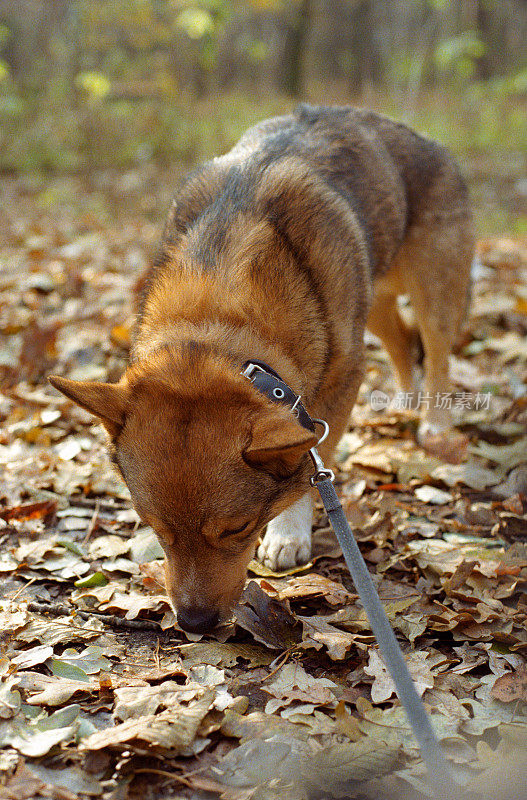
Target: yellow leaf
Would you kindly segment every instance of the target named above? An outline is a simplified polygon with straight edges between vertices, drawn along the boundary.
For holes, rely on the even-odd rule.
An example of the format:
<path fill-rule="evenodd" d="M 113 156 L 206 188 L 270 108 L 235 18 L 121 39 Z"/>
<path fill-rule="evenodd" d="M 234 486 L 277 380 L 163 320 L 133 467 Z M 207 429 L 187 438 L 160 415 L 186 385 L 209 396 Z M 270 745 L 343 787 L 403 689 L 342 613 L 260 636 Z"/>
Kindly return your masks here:
<path fill-rule="evenodd" d="M 129 327 L 125 325 L 118 325 L 113 327 L 110 336 L 112 343 L 117 346 L 121 347 L 125 349 L 129 349 L 131 342 L 131 336 Z"/>
<path fill-rule="evenodd" d="M 517 297 L 515 307 L 514 309 L 516 313 L 527 315 L 527 298 L 523 297 Z"/>

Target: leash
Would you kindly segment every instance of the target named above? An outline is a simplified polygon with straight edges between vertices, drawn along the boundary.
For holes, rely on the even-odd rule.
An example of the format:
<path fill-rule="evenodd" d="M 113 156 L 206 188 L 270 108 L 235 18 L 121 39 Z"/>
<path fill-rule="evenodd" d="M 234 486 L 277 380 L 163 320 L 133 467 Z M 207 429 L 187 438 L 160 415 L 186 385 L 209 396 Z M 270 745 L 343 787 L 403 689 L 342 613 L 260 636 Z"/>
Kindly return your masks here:
<path fill-rule="evenodd" d="M 334 473 L 324 465 L 317 450 L 314 446 L 309 452 L 316 471 L 310 482 L 318 490 L 330 522 L 342 550 L 346 563 L 378 644 L 382 657 L 396 688 L 397 695 L 403 707 L 425 763 L 438 800 L 455 800 L 460 790 L 443 755 L 429 717 L 414 684 L 398 642 L 389 622 L 379 597 L 333 485 Z M 317 445 L 328 436 L 329 426 L 325 421 L 311 418 L 292 389 L 267 365 L 253 360 L 243 365 L 242 374 L 254 383 L 255 387 L 273 401 L 290 407 L 303 425 L 313 432 L 316 422 L 324 427 L 324 432 Z"/>
<path fill-rule="evenodd" d="M 435 790 L 438 800 L 454 800 L 459 790 L 453 780 L 450 769 L 444 757 L 425 708 L 417 692 L 400 647 L 389 622 L 364 560 L 348 523 L 332 482 L 334 478 L 332 471 L 325 469 L 317 452 L 313 447 L 310 454 L 317 471 L 311 479 L 311 484 L 318 489 L 332 527 L 341 546 L 346 563 L 376 639 L 385 664 L 394 682 L 399 699 L 405 710 L 411 727 Z"/>

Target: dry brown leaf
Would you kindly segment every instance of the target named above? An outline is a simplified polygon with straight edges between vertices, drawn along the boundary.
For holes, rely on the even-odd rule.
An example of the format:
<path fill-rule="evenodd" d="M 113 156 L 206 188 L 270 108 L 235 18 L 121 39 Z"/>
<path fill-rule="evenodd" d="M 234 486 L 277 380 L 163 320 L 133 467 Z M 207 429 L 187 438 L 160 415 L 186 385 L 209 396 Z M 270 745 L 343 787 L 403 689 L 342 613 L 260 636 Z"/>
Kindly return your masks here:
<path fill-rule="evenodd" d="M 470 781 L 467 787 L 469 791 L 481 793 L 488 800 L 518 800 L 525 795 L 525 777 L 527 773 L 527 728 L 521 725 L 508 724 L 499 726 L 499 732 L 502 738 L 494 752 L 485 742 L 479 742 L 477 748 L 479 761 L 477 765 L 483 769 L 481 773 Z"/>
<path fill-rule="evenodd" d="M 289 662 L 283 666 L 270 682 L 265 682 L 262 688 L 274 697 L 281 700 L 286 700 L 288 704 L 293 701 L 303 702 L 318 705 L 334 704 L 336 700 L 334 690 L 338 687 L 334 682 L 326 678 L 316 678 L 306 672 L 300 663 Z M 270 713 L 268 708 L 266 705 L 266 713 Z"/>
<path fill-rule="evenodd" d="M 18 764 L 15 771 L 0 787 L 0 800 L 34 800 L 35 798 L 42 797 L 41 790 L 45 789 L 46 785 L 27 767 L 23 759 L 21 759 Z"/>
<path fill-rule="evenodd" d="M 345 703 L 342 699 L 338 703 L 335 709 L 335 717 L 337 730 L 345 735 L 349 739 L 354 742 L 359 740 L 362 736 L 358 720 L 346 711 L 346 707 Z"/>
<path fill-rule="evenodd" d="M 234 611 L 237 624 L 252 634 L 256 640 L 273 649 L 285 650 L 297 643 L 301 637 L 297 619 L 290 611 L 285 602 L 270 598 L 258 585 L 255 581 L 250 581 L 245 588 L 240 603 Z"/>
<path fill-rule="evenodd" d="M 201 696 L 205 693 L 205 688 L 196 682 L 192 681 L 183 686 L 173 681 L 168 680 L 154 686 L 134 687 L 122 687 L 115 690 L 114 718 L 122 721 L 155 714 L 160 708 L 167 709 L 192 701 Z"/>
<path fill-rule="evenodd" d="M 54 707 L 58 707 L 66 703 L 73 697 L 80 694 L 87 695 L 96 693 L 99 688 L 99 682 L 95 680 L 81 681 L 45 675 L 34 672 L 20 672 L 17 676 L 20 681 L 19 686 L 28 693 L 27 703 L 31 705 L 38 705 Z"/>
<path fill-rule="evenodd" d="M 183 660 L 182 667 L 186 668 L 200 664 L 208 664 L 216 666 L 229 667 L 235 666 L 239 658 L 249 662 L 251 667 L 255 667 L 269 664 L 276 656 L 273 652 L 260 646 L 241 642 L 234 643 L 209 641 L 203 641 L 194 643 L 181 645 L 178 648 L 179 655 Z"/>
<path fill-rule="evenodd" d="M 522 668 L 506 673 L 497 679 L 491 690 L 491 696 L 496 699 L 506 703 L 518 700 L 527 702 L 527 668 L 524 664 Z"/>
<path fill-rule="evenodd" d="M 420 440 L 422 445 L 426 451 L 451 464 L 460 464 L 466 457 L 469 441 L 467 436 L 457 431 L 450 431 L 438 434 L 426 433 Z"/>
<path fill-rule="evenodd" d="M 279 600 L 287 599 L 308 598 L 323 596 L 328 603 L 336 605 L 341 605 L 350 599 L 354 597 L 343 585 L 316 573 L 311 573 L 308 575 L 295 577 L 288 580 L 284 588 L 278 589 L 276 595 Z"/>
<path fill-rule="evenodd" d="M 80 750 L 96 750 L 137 741 L 167 750 L 173 755 L 185 751 L 193 743 L 201 723 L 211 707 L 214 700 L 214 691 L 208 691 L 199 699 L 187 706 L 183 705 L 164 711 L 159 714 L 152 714 L 134 719 L 129 719 L 117 725 L 96 732 L 81 741 Z"/>
<path fill-rule="evenodd" d="M 395 694 L 395 685 L 377 649 L 371 649 L 369 664 L 363 668 L 366 673 L 374 677 L 371 693 L 373 703 L 383 703 Z M 430 666 L 427 662 L 429 653 L 425 651 L 411 651 L 405 658 L 408 669 L 413 679 L 416 690 L 421 697 L 426 690 L 434 686 L 434 678 Z"/>
<path fill-rule="evenodd" d="M 297 619 L 303 623 L 303 637 L 300 647 L 305 648 L 313 647 L 319 650 L 322 646 L 326 646 L 329 657 L 334 660 L 342 660 L 353 646 L 356 638 L 355 635 L 341 630 L 328 622 L 326 618 L 320 616 L 306 617 L 298 615 Z"/>

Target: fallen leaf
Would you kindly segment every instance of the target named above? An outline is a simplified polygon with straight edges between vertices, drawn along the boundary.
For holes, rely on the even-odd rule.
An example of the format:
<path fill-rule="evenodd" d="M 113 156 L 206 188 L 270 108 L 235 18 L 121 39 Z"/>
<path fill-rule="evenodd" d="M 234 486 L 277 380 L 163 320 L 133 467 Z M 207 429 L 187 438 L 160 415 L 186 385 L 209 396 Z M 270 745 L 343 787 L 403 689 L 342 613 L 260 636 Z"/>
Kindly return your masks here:
<path fill-rule="evenodd" d="M 337 605 L 341 605 L 354 596 L 342 585 L 319 574 L 311 573 L 310 574 L 296 577 L 288 580 L 284 588 L 278 589 L 276 596 L 279 600 L 288 599 L 293 599 L 323 596 L 327 602 Z"/>
<path fill-rule="evenodd" d="M 316 678 L 308 674 L 300 664 L 289 662 L 282 667 L 270 683 L 266 682 L 262 688 L 275 698 L 266 704 L 265 713 L 270 714 L 292 703 L 305 703 L 314 706 L 336 705 L 336 697 L 334 691 L 338 686 L 331 680 L 324 678 Z"/>
<path fill-rule="evenodd" d="M 103 623 L 94 618 L 85 621 L 78 618 L 74 619 L 67 617 L 57 619 L 40 617 L 34 614 L 29 622 L 17 631 L 17 640 L 31 644 L 36 641 L 43 642 L 51 646 L 78 641 L 87 641 L 99 638 L 105 639 Z"/>
<path fill-rule="evenodd" d="M 108 578 L 102 572 L 98 571 L 74 582 L 74 586 L 81 589 L 94 587 L 99 586 L 104 586 L 108 584 Z"/>
<path fill-rule="evenodd" d="M 62 789 L 71 794 L 71 800 L 80 796 L 100 796 L 103 792 L 103 787 L 98 779 L 85 770 L 78 766 L 55 768 L 47 767 L 40 763 L 31 763 L 31 772 L 38 778 L 46 784 L 46 794 L 52 793 L 56 795 L 58 800 L 70 800 L 60 790 Z"/>
<path fill-rule="evenodd" d="M 339 744 L 324 748 L 314 754 L 311 763 L 311 768 L 306 778 L 306 784 L 317 787 L 319 791 L 329 791 L 331 796 L 338 798 L 348 793 L 353 783 L 368 781 L 392 771 L 398 759 L 400 752 L 398 745 L 380 742 L 372 737 L 364 737 L 355 742 Z"/>
<path fill-rule="evenodd" d="M 9 774 L 10 771 L 6 770 L 6 776 L 2 781 L 0 788 L 0 798 L 7 800 L 32 800 L 42 795 L 41 791 L 47 788 L 40 778 L 35 775 L 28 767 L 22 758 L 18 763 L 13 774 Z"/>
<path fill-rule="evenodd" d="M 81 740 L 80 749 L 85 751 L 102 749 L 123 744 L 127 744 L 137 741 L 160 747 L 168 751 L 173 755 L 186 750 L 193 743 L 201 723 L 211 707 L 214 699 L 214 692 L 207 692 L 200 698 L 188 706 L 180 705 L 157 714 L 151 714 L 136 718 L 129 719 L 117 725 L 96 732 Z"/>
<path fill-rule="evenodd" d="M 416 497 L 423 502 L 435 504 L 439 505 L 446 504 L 452 501 L 452 495 L 429 485 L 418 487 L 415 492 Z"/>
<path fill-rule="evenodd" d="M 19 685 L 28 695 L 26 702 L 30 705 L 58 707 L 78 694 L 89 695 L 98 691 L 98 683 L 91 679 L 81 681 L 57 676 L 51 676 L 30 672 L 18 673 Z"/>
<path fill-rule="evenodd" d="M 154 561 L 154 560 L 164 558 L 164 552 L 156 536 L 151 529 L 144 529 L 138 531 L 129 541 L 128 551 L 132 560 L 139 564 Z"/>
<path fill-rule="evenodd" d="M 117 325 L 112 328 L 110 335 L 111 340 L 114 345 L 121 347 L 124 349 L 129 349 L 131 342 L 131 332 L 129 327 L 124 325 Z"/>
<path fill-rule="evenodd" d="M 507 673 L 498 678 L 491 689 L 491 696 L 496 699 L 506 703 L 518 700 L 527 701 L 527 668 L 524 664 L 520 669 Z"/>
<path fill-rule="evenodd" d="M 442 460 L 455 464 L 459 464 L 466 456 L 469 441 L 468 437 L 456 430 L 451 430 L 435 434 L 427 431 L 421 438 L 420 442 L 423 448 L 428 452 L 436 456 Z"/>
<path fill-rule="evenodd" d="M 11 746 L 24 755 L 32 757 L 44 756 L 58 744 L 72 741 L 78 724 L 78 716 L 81 708 L 77 705 L 70 705 L 35 721 L 27 721 L 20 718 L 6 721 L 0 721 L 0 746 Z"/>
<path fill-rule="evenodd" d="M 470 460 L 469 462 L 461 464 L 443 464 L 437 467 L 432 471 L 431 476 L 434 480 L 441 481 L 451 487 L 459 484 L 463 484 L 478 491 L 482 491 L 489 486 L 493 486 L 501 480 L 503 473 L 500 471 L 485 468 Z"/>
<path fill-rule="evenodd" d="M 244 643 L 210 642 L 203 641 L 189 644 L 179 645 L 178 650 L 184 667 L 202 664 L 208 664 L 225 667 L 232 667 L 241 659 L 249 662 L 251 667 L 255 667 L 268 664 L 276 657 L 269 650 L 257 645 Z"/>
<path fill-rule="evenodd" d="M 25 504 L 10 508 L 0 512 L 0 518 L 7 522 L 14 520 L 23 521 L 33 519 L 46 519 L 53 516 L 57 507 L 56 501 L 47 501 Z"/>
<path fill-rule="evenodd" d="M 480 441 L 475 445 L 471 445 L 469 449 L 474 454 L 492 461 L 500 465 L 503 469 L 507 471 L 519 465 L 527 460 L 527 437 L 524 437 L 509 445 L 505 446 L 492 445 L 484 441 Z"/>
<path fill-rule="evenodd" d="M 124 687 L 116 689 L 114 694 L 116 699 L 114 710 L 114 717 L 122 721 L 155 714 L 160 709 L 170 709 L 183 703 L 191 701 L 205 693 L 204 687 L 193 681 L 183 686 L 173 681 L 165 681 L 158 685 L 139 687 Z"/>
<path fill-rule="evenodd" d="M 0 684 L 0 719 L 9 719 L 15 716 L 20 709 L 21 701 L 20 693 L 15 689 L 12 688 L 18 684 L 18 677 L 12 677 L 7 679 L 4 683 Z"/>
<path fill-rule="evenodd" d="M 328 622 L 327 618 L 319 616 L 310 617 L 306 617 L 298 615 L 297 619 L 303 623 L 303 637 L 300 647 L 305 648 L 313 647 L 319 650 L 322 646 L 326 646 L 329 657 L 334 660 L 341 660 L 345 658 L 347 653 L 355 644 L 355 635 L 341 630 Z"/>
<path fill-rule="evenodd" d="M 335 709 L 336 729 L 352 741 L 357 741 L 363 736 L 357 718 L 347 712 L 345 702 L 342 700 L 337 703 Z"/>
<path fill-rule="evenodd" d="M 515 800 L 525 796 L 525 777 L 527 773 L 527 728 L 520 725 L 508 724 L 499 726 L 499 733 L 502 738 L 494 752 L 484 741 L 477 744 L 478 762 L 476 766 L 483 770 L 481 774 L 470 780 L 467 787 L 468 791 L 479 793 L 490 800 Z M 491 792 L 489 796 L 489 787 Z"/>
<path fill-rule="evenodd" d="M 324 798 L 337 798 L 349 793 L 355 783 L 363 782 L 392 770 L 399 754 L 398 748 L 375 739 L 363 738 L 357 742 L 333 745 L 313 753 L 308 744 L 276 734 L 264 739 L 255 739 L 239 746 L 218 762 L 212 772 L 221 783 L 234 786 L 255 786 L 272 788 L 274 796 L 283 795 L 297 797 L 293 792 L 304 790 L 311 796 L 317 796 L 322 790 Z"/>
<path fill-rule="evenodd" d="M 371 649 L 369 664 L 363 668 L 366 673 L 374 677 L 371 693 L 373 703 L 382 703 L 389 699 L 395 692 L 395 685 L 377 649 Z M 426 689 L 434 687 L 434 679 L 429 665 L 426 663 L 429 653 L 425 651 L 412 651 L 404 658 L 418 694 L 422 697 Z"/>
<path fill-rule="evenodd" d="M 22 652 L 11 660 L 14 665 L 23 670 L 36 665 L 45 663 L 48 658 L 53 655 L 53 648 L 49 645 L 38 645 Z"/>
<path fill-rule="evenodd" d="M 107 535 L 99 535 L 89 544 L 89 554 L 91 559 L 95 560 L 105 558 L 114 557 L 128 553 L 132 547 L 137 545 L 137 541 L 132 545 L 132 540 L 113 534 Z M 148 540 L 152 538 L 149 535 Z"/>
<path fill-rule="evenodd" d="M 284 603 L 269 597 L 258 585 L 255 581 L 250 581 L 245 588 L 239 604 L 236 608 L 234 613 L 237 624 L 252 634 L 256 640 L 273 649 L 284 650 L 299 642 L 301 637 L 296 617 L 292 615 Z"/>

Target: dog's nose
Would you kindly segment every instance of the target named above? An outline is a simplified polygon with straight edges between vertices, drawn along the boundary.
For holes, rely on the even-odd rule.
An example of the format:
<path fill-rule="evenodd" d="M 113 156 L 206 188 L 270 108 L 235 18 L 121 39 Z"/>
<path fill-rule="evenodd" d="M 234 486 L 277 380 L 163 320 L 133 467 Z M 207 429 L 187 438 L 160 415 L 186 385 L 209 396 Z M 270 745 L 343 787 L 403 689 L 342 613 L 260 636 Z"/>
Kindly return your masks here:
<path fill-rule="evenodd" d="M 213 610 L 201 608 L 179 608 L 177 612 L 177 617 L 178 623 L 183 630 L 194 633 L 204 633 L 215 628 L 219 621 L 219 613 Z"/>

